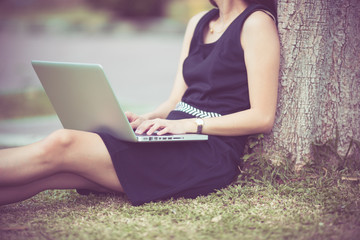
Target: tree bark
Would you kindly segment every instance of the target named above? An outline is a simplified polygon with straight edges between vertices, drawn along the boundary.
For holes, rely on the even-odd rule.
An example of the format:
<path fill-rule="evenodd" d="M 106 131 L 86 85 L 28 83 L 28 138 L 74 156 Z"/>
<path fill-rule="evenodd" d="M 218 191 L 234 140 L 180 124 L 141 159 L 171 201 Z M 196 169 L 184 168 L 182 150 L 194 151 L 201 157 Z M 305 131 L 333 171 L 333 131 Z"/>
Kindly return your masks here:
<path fill-rule="evenodd" d="M 322 142 L 336 138 L 336 128 L 339 132 L 339 153 L 345 155 L 351 138 L 360 140 L 360 0 L 278 0 L 278 26 L 282 46 L 279 95 L 277 117 L 273 132 L 264 138 L 264 148 L 273 160 L 282 160 L 286 157 L 294 160 L 297 166 L 301 166 L 314 157 L 311 151 L 311 143 L 317 140 Z"/>

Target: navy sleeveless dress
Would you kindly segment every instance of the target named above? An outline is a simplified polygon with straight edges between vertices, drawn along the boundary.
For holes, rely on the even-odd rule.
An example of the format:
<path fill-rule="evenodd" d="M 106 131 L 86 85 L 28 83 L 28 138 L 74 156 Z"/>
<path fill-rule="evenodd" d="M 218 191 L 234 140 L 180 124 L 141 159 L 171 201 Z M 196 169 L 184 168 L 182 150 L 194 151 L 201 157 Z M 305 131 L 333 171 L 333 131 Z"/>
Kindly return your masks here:
<path fill-rule="evenodd" d="M 133 143 L 121 141 L 108 134 L 98 133 L 104 142 L 109 152 L 118 177 L 130 202 L 134 205 L 139 205 L 153 201 L 179 197 L 194 198 L 200 195 L 205 195 L 227 186 L 235 180 L 239 173 L 238 167 L 246 140 L 246 136 L 233 137 L 209 136 L 209 141 L 156 143 Z M 169 115 L 167 119 L 179 119 L 199 117 L 216 117 L 248 109 L 250 107 L 244 54 L 240 42 L 240 33 L 244 22 L 249 15 L 255 11 L 266 8 L 260 5 L 251 5 L 238 16 L 216 42 L 209 44 L 204 44 L 203 39 L 204 30 L 212 19 L 219 15 L 218 9 L 210 10 L 199 22 L 195 30 L 191 44 L 189 54 L 183 65 L 183 75 L 188 87 L 181 101 Z"/>

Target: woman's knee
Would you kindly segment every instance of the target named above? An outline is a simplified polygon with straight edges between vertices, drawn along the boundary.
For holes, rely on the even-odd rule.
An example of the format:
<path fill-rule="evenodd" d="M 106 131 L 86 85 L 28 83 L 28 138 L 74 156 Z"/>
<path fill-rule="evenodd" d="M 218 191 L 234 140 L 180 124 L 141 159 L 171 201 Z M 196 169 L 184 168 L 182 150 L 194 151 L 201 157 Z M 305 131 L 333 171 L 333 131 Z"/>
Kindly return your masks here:
<path fill-rule="evenodd" d="M 51 134 L 46 138 L 45 139 L 45 143 L 47 147 L 52 148 L 57 148 L 55 149 L 61 148 L 65 149 L 69 147 L 75 140 L 75 135 L 74 131 L 65 129 L 61 129 L 56 131 Z"/>
<path fill-rule="evenodd" d="M 41 158 L 44 162 L 46 164 L 59 164 L 64 161 L 63 160 L 67 153 L 72 147 L 72 146 L 76 140 L 76 135 L 73 130 L 61 129 L 54 132 L 44 139 L 41 143 L 40 147 L 40 151 L 42 156 Z"/>

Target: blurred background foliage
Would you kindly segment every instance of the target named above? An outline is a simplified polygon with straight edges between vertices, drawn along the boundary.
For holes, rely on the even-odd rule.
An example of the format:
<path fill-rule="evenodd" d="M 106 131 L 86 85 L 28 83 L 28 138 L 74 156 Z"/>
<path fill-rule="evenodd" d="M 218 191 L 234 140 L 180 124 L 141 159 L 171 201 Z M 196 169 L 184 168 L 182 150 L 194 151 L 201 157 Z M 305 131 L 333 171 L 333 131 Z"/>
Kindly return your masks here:
<path fill-rule="evenodd" d="M 97 32 L 107 33 L 120 32 L 124 33 L 134 31 L 144 31 L 145 30 L 157 32 L 183 33 L 187 22 L 192 16 L 201 11 L 212 8 L 208 0 L 25 0 L 0 0 L 0 31 L 11 31 L 24 30 L 32 33 L 51 32 L 88 32 L 92 33 Z"/>
<path fill-rule="evenodd" d="M 134 17 L 138 18 L 149 17 L 160 17 L 164 15 L 165 11 L 165 5 L 170 1 L 166 0 L 87 0 L 88 3 L 93 6 L 99 8 L 97 7 L 113 10 L 118 16 L 123 17 Z"/>
<path fill-rule="evenodd" d="M 121 18 L 129 18 L 134 19 L 168 17 L 183 21 L 186 20 L 195 13 L 210 8 L 209 0 L 25 0 L 0 0 L 0 8 L 1 18 L 10 14 L 15 14 L 19 12 L 44 11 L 45 10 L 62 10 L 66 9 L 68 10 L 75 7 L 83 7 L 85 8 L 90 7 L 94 10 L 101 11 L 105 11 L 111 13 L 116 17 Z"/>
<path fill-rule="evenodd" d="M 152 39 L 158 39 L 166 43 L 170 41 L 166 46 L 170 46 L 176 40 L 166 40 L 165 36 L 174 39 L 182 39 L 186 24 L 191 17 L 197 13 L 212 8 L 208 0 L 0 0 L 0 120 L 30 116 L 54 114 L 53 110 L 39 84 L 29 63 L 29 59 L 39 55 L 41 59 L 80 59 L 84 62 L 86 57 L 91 60 L 85 61 L 98 61 L 101 56 L 95 48 L 107 44 L 122 40 L 128 37 L 136 39 L 141 34 L 145 34 Z M 101 61 L 106 66 L 110 73 L 113 61 L 120 61 L 123 57 L 120 46 L 113 54 Z M 97 42 L 92 41 L 94 48 L 81 52 L 82 47 L 77 48 L 73 47 L 88 41 L 88 36 L 100 38 Z M 72 46 L 77 52 L 68 52 L 67 44 Z M 120 74 L 116 70 L 113 79 L 120 78 Z M 53 43 L 60 44 L 58 48 L 51 47 Z M 56 42 L 55 39 L 64 39 Z"/>

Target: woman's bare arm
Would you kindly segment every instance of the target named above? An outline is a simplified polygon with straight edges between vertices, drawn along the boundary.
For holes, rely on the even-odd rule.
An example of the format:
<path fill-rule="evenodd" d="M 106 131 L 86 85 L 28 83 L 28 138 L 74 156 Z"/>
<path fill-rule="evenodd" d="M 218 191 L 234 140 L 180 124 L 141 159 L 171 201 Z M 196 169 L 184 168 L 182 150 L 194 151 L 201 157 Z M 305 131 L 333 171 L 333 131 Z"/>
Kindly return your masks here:
<path fill-rule="evenodd" d="M 280 56 L 280 47 L 277 29 L 274 21 L 264 12 L 259 11 L 254 13 L 248 18 L 244 24 L 240 39 L 244 50 L 248 79 L 250 103 L 250 109 L 236 113 L 217 118 L 205 119 L 205 124 L 203 130 L 204 133 L 218 135 L 245 135 L 259 133 L 265 133 L 270 131 L 274 122 L 277 103 L 278 80 Z"/>

